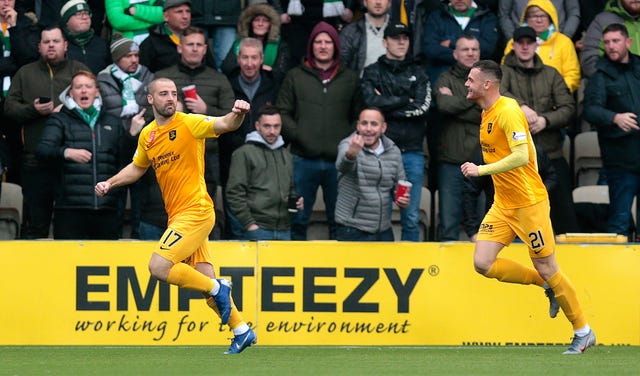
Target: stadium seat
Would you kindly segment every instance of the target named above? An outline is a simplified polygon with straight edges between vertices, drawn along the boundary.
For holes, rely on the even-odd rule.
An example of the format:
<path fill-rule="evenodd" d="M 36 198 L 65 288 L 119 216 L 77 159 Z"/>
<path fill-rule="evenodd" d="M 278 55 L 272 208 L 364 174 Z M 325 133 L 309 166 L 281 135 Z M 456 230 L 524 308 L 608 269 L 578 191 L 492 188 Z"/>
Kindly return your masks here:
<path fill-rule="evenodd" d="M 574 160 L 575 182 L 576 187 L 587 185 L 593 185 L 597 184 L 600 170 L 602 165 L 601 155 L 596 131 L 590 131 L 577 134 L 574 140 Z"/>
<path fill-rule="evenodd" d="M 2 186 L 0 200 L 0 239 L 4 240 L 11 239 L 19 239 L 20 229 L 22 218 L 23 196 L 21 187 L 17 184 L 2 182 Z"/>
<path fill-rule="evenodd" d="M 573 197 L 574 203 L 583 203 L 606 204 L 610 204 L 608 185 L 587 185 L 576 187 L 573 191 Z M 635 197 L 631 206 L 631 215 L 635 225 L 637 221 L 637 197 Z"/>

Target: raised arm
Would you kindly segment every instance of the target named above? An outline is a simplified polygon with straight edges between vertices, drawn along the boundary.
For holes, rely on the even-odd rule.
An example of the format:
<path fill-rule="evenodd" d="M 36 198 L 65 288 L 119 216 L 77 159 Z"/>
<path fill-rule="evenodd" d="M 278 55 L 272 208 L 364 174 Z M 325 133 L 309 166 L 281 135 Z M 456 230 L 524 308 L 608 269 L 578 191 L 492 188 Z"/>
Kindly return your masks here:
<path fill-rule="evenodd" d="M 233 131 L 239 128 L 242 123 L 244 119 L 245 114 L 250 111 L 250 105 L 248 102 L 241 100 L 236 100 L 232 109 L 229 113 L 217 119 L 214 124 L 214 129 L 217 134 L 221 134 Z"/>

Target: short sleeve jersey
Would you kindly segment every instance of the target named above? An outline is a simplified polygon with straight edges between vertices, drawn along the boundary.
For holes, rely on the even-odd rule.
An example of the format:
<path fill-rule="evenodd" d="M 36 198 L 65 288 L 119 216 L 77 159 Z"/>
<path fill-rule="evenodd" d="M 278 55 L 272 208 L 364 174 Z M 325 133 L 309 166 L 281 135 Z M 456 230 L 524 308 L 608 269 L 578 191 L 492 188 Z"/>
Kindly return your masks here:
<path fill-rule="evenodd" d="M 197 114 L 185 114 L 181 112 L 176 112 L 174 118 L 168 123 L 162 126 L 158 125 L 155 120 L 143 128 L 139 136 L 137 148 L 133 158 L 133 163 L 137 166 L 145 168 L 150 166 L 154 169 L 162 194 L 166 209 L 170 220 L 175 214 L 187 211 L 205 211 L 213 209 L 213 203 L 207 192 L 204 176 L 204 164 L 205 138 L 218 137 L 214 129 L 215 118 L 210 116 Z"/>
<path fill-rule="evenodd" d="M 492 175 L 495 191 L 494 203 L 499 207 L 505 209 L 512 209 L 526 207 L 542 201 L 548 198 L 546 189 L 538 173 L 535 147 L 530 134 L 525 116 L 517 102 L 511 98 L 502 96 L 491 108 L 483 111 L 480 132 L 480 140 L 484 162 L 488 164 L 501 160 L 511 154 L 511 148 L 520 144 L 528 144 L 528 164 L 502 173 Z"/>

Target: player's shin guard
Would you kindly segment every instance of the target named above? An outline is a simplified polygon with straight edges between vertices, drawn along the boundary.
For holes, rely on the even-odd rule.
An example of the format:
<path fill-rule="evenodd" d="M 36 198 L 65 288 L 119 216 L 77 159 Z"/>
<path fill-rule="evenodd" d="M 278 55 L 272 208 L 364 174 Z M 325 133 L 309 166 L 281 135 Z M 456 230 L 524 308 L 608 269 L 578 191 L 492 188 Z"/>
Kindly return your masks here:
<path fill-rule="evenodd" d="M 199 272 L 192 267 L 184 263 L 176 263 L 169 271 L 167 278 L 167 282 L 178 286 L 182 288 L 198 291 L 205 293 L 210 292 L 213 288 L 214 283 L 213 283 L 212 279 Z"/>
<path fill-rule="evenodd" d="M 583 328 L 588 324 L 582 311 L 575 289 L 569 279 L 560 271 L 559 271 L 546 281 L 555 294 L 555 297 L 563 311 L 575 330 Z"/>
<path fill-rule="evenodd" d="M 241 314 L 237 309 L 231 297 L 232 304 L 232 308 L 228 323 L 229 327 L 233 330 L 242 324 L 245 323 Z M 206 300 L 208 306 L 219 316 L 219 312 L 214 300 L 212 296 L 208 296 Z"/>
<path fill-rule="evenodd" d="M 531 268 L 512 260 L 503 258 L 497 258 L 494 262 L 489 270 L 485 275 L 487 278 L 495 278 L 502 282 L 522 284 L 534 284 L 540 286 L 544 285 L 544 281 L 537 271 L 533 268 Z"/>

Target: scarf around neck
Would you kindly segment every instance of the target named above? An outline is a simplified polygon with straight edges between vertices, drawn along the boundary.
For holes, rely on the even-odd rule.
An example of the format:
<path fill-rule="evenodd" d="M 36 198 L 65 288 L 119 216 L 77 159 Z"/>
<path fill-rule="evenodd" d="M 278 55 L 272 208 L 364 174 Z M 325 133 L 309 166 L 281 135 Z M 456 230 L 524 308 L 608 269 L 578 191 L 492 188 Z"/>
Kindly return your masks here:
<path fill-rule="evenodd" d="M 115 64 L 112 65 L 111 72 L 112 76 L 122 84 L 121 96 L 122 100 L 122 107 L 121 116 L 126 118 L 134 116 L 140 111 L 140 107 L 135 98 L 135 94 L 142 86 L 142 82 L 139 80 L 141 68 L 139 65 L 136 72 L 132 74 L 129 74 L 123 71 Z"/>

